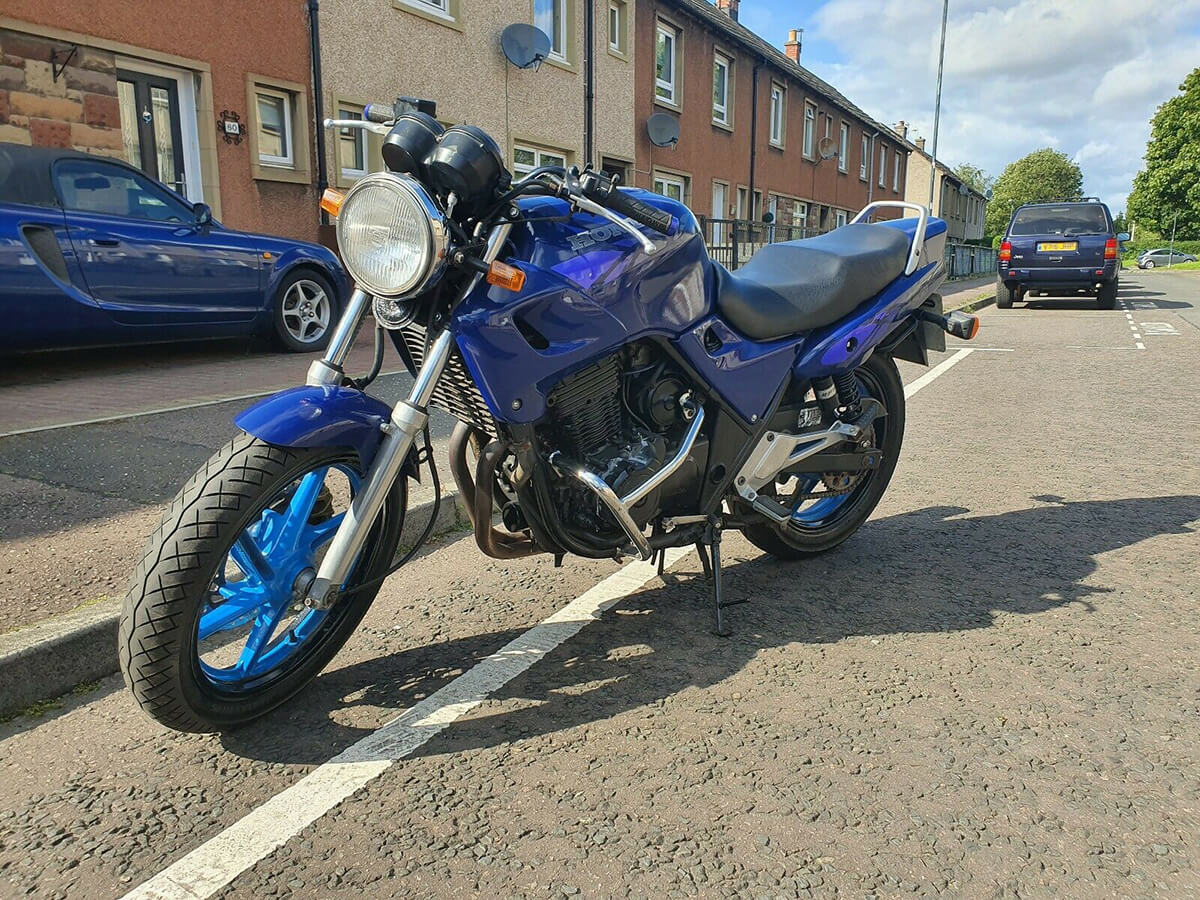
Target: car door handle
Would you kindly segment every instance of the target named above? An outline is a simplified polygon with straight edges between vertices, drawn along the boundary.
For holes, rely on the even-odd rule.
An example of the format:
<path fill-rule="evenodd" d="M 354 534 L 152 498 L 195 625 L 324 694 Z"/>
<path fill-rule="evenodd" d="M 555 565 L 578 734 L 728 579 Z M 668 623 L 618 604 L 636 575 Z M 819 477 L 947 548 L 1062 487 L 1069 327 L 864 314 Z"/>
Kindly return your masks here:
<path fill-rule="evenodd" d="M 108 236 L 97 236 L 92 238 L 88 241 L 95 246 L 118 246 L 120 242 L 119 238 Z"/>

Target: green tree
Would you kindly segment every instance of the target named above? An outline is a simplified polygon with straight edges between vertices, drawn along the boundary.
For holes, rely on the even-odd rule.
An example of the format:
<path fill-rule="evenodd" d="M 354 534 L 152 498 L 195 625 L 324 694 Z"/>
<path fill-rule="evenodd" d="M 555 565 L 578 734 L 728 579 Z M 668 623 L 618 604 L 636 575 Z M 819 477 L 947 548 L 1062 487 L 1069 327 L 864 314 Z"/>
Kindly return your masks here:
<path fill-rule="evenodd" d="M 995 182 L 993 197 L 988 207 L 985 224 L 986 235 L 992 236 L 1001 234 L 1005 231 L 1014 210 L 1022 204 L 1051 201 L 1081 196 L 1083 177 L 1080 167 L 1063 153 L 1047 147 L 1033 152 L 1007 166 Z"/>
<path fill-rule="evenodd" d="M 1129 226 L 1127 217 L 1124 211 L 1123 211 L 1114 216 L 1114 229 L 1117 233 L 1128 232 L 1129 230 Z"/>
<path fill-rule="evenodd" d="M 993 187 L 996 179 L 980 168 L 969 164 L 963 164 L 954 169 L 955 175 L 972 189 L 985 194 L 988 189 Z"/>
<path fill-rule="evenodd" d="M 1170 235 L 1177 214 L 1177 238 L 1181 240 L 1200 240 L 1200 67 L 1191 72 L 1179 87 L 1180 93 L 1170 98 L 1159 107 L 1151 121 L 1151 136 L 1145 154 L 1145 168 L 1136 175 L 1128 204 L 1128 212 L 1131 219 L 1164 235 Z"/>

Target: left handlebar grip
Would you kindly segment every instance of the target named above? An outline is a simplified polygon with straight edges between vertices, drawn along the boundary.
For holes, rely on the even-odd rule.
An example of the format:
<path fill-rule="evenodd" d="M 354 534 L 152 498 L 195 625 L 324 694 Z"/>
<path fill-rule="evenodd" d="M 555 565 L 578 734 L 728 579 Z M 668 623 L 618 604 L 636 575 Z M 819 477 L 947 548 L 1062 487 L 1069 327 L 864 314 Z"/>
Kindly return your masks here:
<path fill-rule="evenodd" d="M 395 117 L 395 113 L 391 104 L 379 103 L 368 103 L 364 108 L 363 117 L 368 121 L 380 124 L 391 124 Z"/>

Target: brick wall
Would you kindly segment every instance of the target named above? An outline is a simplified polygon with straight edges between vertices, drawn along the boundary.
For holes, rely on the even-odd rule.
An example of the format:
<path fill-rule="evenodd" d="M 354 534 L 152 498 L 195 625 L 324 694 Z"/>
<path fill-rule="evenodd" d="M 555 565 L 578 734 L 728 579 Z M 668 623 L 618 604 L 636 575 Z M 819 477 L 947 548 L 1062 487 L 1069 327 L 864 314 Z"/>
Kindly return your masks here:
<path fill-rule="evenodd" d="M 81 47 L 62 73 L 55 80 L 50 56 L 55 47 L 51 42 L 24 33 L 0 29 L 0 141 L 40 146 L 72 148 L 89 152 L 119 157 L 124 155 L 117 90 L 115 57 L 111 52 Z"/>

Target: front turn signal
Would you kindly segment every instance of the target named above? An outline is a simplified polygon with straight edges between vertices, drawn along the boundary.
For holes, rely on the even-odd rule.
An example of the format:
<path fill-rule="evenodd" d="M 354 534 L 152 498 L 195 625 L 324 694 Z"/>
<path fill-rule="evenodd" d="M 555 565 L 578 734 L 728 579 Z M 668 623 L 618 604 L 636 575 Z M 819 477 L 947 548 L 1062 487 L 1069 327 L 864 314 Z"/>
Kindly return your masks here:
<path fill-rule="evenodd" d="M 524 287 L 526 276 L 523 270 L 495 260 L 489 266 L 486 278 L 487 283 L 518 293 Z"/>
<path fill-rule="evenodd" d="M 320 208 L 334 218 L 338 216 L 345 197 L 344 192 L 331 188 L 326 188 L 320 200 Z"/>

